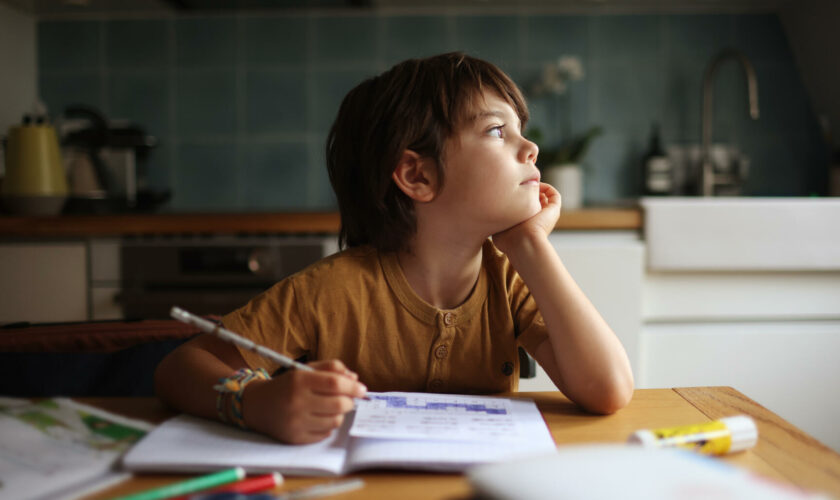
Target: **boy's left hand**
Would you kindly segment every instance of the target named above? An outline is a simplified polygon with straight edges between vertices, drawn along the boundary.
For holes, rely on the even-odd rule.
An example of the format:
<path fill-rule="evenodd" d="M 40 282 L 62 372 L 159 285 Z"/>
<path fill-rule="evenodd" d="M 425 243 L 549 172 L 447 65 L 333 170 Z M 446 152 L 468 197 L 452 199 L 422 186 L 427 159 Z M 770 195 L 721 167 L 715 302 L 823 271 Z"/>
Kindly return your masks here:
<path fill-rule="evenodd" d="M 560 215 L 561 199 L 559 192 L 549 184 L 541 183 L 539 195 L 541 209 L 538 213 L 522 222 L 493 235 L 493 241 L 496 247 L 504 253 L 508 253 L 516 245 L 525 241 L 529 237 L 545 237 L 553 231 Z"/>

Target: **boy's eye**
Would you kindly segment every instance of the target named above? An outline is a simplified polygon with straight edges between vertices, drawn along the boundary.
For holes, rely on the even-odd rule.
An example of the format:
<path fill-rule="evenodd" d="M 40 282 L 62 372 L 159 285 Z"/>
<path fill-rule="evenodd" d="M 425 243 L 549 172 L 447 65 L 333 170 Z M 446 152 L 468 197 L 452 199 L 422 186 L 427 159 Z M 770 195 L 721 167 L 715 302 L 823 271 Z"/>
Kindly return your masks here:
<path fill-rule="evenodd" d="M 488 134 L 494 137 L 500 138 L 504 138 L 504 134 L 503 131 L 504 125 L 498 125 L 500 126 L 495 126 L 488 130 Z"/>

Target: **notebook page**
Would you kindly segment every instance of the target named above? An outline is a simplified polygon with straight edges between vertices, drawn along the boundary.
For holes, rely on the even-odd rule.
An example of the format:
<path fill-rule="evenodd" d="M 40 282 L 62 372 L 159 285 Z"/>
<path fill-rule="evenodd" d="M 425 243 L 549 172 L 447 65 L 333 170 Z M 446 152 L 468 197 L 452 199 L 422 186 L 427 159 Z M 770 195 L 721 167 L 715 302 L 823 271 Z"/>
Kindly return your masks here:
<path fill-rule="evenodd" d="M 326 440 L 308 445 L 286 445 L 264 435 L 241 430 L 227 425 L 186 415 L 179 415 L 161 424 L 130 450 L 123 459 L 123 466 L 128 470 L 142 472 L 170 472 L 189 473 L 211 471 L 227 467 L 241 466 L 249 473 L 262 473 L 276 471 L 298 475 L 336 475 L 342 472 L 346 454 L 347 424 Z"/>
<path fill-rule="evenodd" d="M 533 401 L 517 399 L 505 399 L 511 414 L 510 419 L 515 423 L 517 440 L 497 439 L 491 436 L 483 441 L 473 440 L 444 439 L 427 436 L 414 439 L 400 439 L 357 437 L 351 437 L 347 461 L 349 470 L 384 467 L 447 471 L 461 471 L 472 465 L 553 453 L 557 448 L 542 417 Z M 354 426 L 359 418 L 358 409 L 354 421 Z"/>
<path fill-rule="evenodd" d="M 520 434 L 517 416 L 513 410 L 511 399 L 497 397 L 445 394 L 393 392 L 381 393 L 367 393 L 368 400 L 358 400 L 356 404 L 356 414 L 349 434 L 354 437 L 405 439 L 422 439 L 496 442 L 500 441 L 517 442 L 524 438 Z"/>

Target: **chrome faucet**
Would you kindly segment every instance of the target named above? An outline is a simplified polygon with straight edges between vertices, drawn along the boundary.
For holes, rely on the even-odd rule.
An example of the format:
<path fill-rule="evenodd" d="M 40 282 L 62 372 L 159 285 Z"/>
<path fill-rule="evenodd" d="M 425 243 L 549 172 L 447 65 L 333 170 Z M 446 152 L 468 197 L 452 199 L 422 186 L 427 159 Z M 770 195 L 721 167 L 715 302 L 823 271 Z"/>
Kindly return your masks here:
<path fill-rule="evenodd" d="M 712 129 L 713 123 L 713 86 L 715 74 L 722 63 L 729 59 L 734 59 L 740 62 L 746 75 L 749 101 L 749 115 L 754 120 L 758 119 L 759 115 L 757 84 L 755 71 L 751 63 L 743 53 L 735 49 L 725 49 L 715 56 L 706 69 L 703 81 L 702 137 L 702 158 L 700 183 L 703 196 L 710 196 L 714 195 L 716 185 L 734 184 L 738 182 L 737 174 L 731 174 L 715 173 L 711 155 Z"/>

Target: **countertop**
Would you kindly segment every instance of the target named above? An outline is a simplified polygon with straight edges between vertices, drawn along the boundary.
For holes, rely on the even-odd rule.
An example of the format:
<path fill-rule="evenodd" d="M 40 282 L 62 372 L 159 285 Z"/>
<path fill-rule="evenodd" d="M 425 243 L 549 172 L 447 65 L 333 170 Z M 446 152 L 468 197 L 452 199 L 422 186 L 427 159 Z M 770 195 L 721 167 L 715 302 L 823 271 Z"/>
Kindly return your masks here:
<path fill-rule="evenodd" d="M 246 234 L 329 234 L 338 232 L 340 223 L 338 212 L 302 212 L 294 213 L 143 214 L 113 215 L 9 216 L 0 216 L 0 238 L 35 238 L 152 235 Z M 639 230 L 642 226 L 642 216 L 640 208 L 588 208 L 563 213 L 556 226 L 556 230 Z"/>

